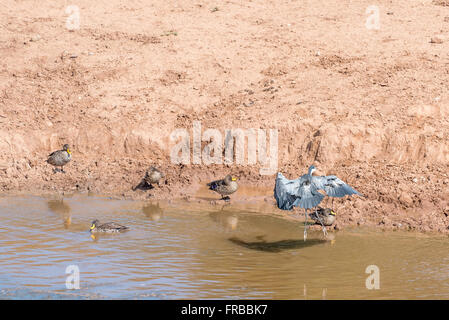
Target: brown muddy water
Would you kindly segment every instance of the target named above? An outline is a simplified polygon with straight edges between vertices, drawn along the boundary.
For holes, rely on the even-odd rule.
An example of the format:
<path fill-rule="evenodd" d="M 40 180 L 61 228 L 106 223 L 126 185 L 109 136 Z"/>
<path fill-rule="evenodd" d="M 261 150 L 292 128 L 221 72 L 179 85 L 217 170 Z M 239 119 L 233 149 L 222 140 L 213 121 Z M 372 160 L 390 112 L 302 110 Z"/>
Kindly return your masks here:
<path fill-rule="evenodd" d="M 267 204 L 247 205 L 219 205 L 166 202 L 152 204 L 136 201 L 114 200 L 103 197 L 76 196 L 59 200 L 36 197 L 0 197 L 0 299 L 290 299 L 449 299 L 449 238 L 402 232 L 377 232 L 360 229 L 332 233 L 326 242 L 319 231 L 310 232 L 308 240 L 303 242 L 303 222 L 288 220 L 270 213 L 276 210 Z M 95 218 L 101 221 L 113 221 L 130 227 L 129 232 L 92 238 L 88 230 L 91 222 Z M 80 276 L 80 290 L 66 289 L 66 268 L 70 265 L 78 265 Z M 369 275 L 365 271 L 370 264 L 379 267 L 379 289 L 367 289 L 366 280 Z"/>

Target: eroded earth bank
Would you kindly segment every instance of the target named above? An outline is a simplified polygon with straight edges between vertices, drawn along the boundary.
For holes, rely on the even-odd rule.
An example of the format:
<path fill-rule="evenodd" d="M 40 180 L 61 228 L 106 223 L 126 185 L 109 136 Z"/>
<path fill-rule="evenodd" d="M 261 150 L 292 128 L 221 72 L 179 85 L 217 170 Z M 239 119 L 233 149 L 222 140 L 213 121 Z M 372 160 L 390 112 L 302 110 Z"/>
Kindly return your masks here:
<path fill-rule="evenodd" d="M 338 227 L 362 225 L 449 233 L 449 96 L 449 3 L 444 1 L 378 1 L 380 29 L 368 30 L 365 24 L 370 1 L 225 1 L 151 1 L 78 1 L 80 29 L 69 31 L 65 23 L 71 14 L 63 3 L 6 0 L 0 13 L 0 187 L 3 194 L 55 194 L 85 192 L 140 199 L 184 198 L 189 201 L 213 201 L 219 197 L 209 193 L 210 200 L 196 196 L 206 182 L 230 172 L 239 178 L 240 185 L 265 190 L 258 193 L 236 192 L 231 201 L 266 201 L 274 204 L 272 193 L 275 175 L 260 175 L 260 163 L 238 165 L 174 164 L 169 155 L 174 145 L 169 136 L 177 129 L 185 129 L 193 140 L 193 122 L 200 121 L 203 134 L 208 129 L 217 129 L 222 133 L 231 128 L 278 130 L 278 169 L 291 179 L 299 177 L 313 162 L 323 174 L 335 174 L 367 197 L 333 202 L 338 215 Z M 49 153 L 60 148 L 65 143 L 70 144 L 74 158 L 65 168 L 66 173 L 56 173 L 45 161 Z M 133 190 L 151 164 L 165 171 L 166 178 L 160 187 L 149 190 Z"/>

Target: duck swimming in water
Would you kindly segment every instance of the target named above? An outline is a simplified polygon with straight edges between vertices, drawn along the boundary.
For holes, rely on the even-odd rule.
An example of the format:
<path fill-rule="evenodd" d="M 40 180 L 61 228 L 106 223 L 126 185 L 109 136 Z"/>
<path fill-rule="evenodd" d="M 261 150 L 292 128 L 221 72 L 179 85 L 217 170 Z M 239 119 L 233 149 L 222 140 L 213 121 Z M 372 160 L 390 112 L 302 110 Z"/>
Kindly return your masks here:
<path fill-rule="evenodd" d="M 69 149 L 69 145 L 65 143 L 61 150 L 58 150 L 52 153 L 48 156 L 47 163 L 48 163 L 56 167 L 61 167 L 61 172 L 66 172 L 63 170 L 63 166 L 70 162 L 71 158 L 71 153 Z"/>
<path fill-rule="evenodd" d="M 216 192 L 222 196 L 221 200 L 230 200 L 229 195 L 232 194 L 237 191 L 238 187 L 237 178 L 230 176 L 232 175 L 227 175 L 224 179 L 213 181 L 207 184 L 207 185 L 211 191 L 212 190 Z"/>
<path fill-rule="evenodd" d="M 99 220 L 94 220 L 91 225 L 90 230 L 91 233 L 96 233 L 100 232 L 105 233 L 114 233 L 123 232 L 130 229 L 130 228 L 116 223 L 114 222 L 110 222 L 102 224 L 100 224 Z"/>

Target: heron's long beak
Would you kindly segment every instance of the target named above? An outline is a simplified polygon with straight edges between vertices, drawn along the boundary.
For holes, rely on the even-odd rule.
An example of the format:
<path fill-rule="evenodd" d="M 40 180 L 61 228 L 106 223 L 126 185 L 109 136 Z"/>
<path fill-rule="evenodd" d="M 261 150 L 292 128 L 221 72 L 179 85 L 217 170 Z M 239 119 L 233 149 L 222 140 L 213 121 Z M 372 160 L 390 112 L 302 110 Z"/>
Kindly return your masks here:
<path fill-rule="evenodd" d="M 238 179 L 234 177 L 230 180 L 235 181 Z"/>

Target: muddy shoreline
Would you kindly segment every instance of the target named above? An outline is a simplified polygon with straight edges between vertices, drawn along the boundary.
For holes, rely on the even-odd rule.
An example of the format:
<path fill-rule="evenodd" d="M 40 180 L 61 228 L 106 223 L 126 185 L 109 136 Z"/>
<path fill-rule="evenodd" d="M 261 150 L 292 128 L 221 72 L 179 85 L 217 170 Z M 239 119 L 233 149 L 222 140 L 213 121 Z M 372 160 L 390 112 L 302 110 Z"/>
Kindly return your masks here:
<path fill-rule="evenodd" d="M 29 169 L 9 181 L 3 177 L 0 185 L 4 195 L 33 195 L 53 197 L 70 197 L 77 194 L 106 196 L 115 199 L 141 200 L 150 202 L 167 201 L 178 201 L 201 204 L 208 208 L 226 205 L 217 194 L 207 189 L 206 182 L 230 172 L 239 177 L 239 190 L 231 196 L 230 205 L 244 206 L 261 204 L 270 207 L 270 213 L 290 219 L 303 220 L 303 212 L 298 209 L 294 212 L 277 209 L 273 195 L 274 176 L 257 176 L 257 167 L 252 168 L 246 167 L 225 169 L 218 166 L 209 170 L 180 165 L 160 166 L 167 176 L 159 184 L 150 189 L 132 189 L 139 184 L 145 173 L 144 166 L 134 172 L 132 161 L 122 161 L 129 164 L 126 169 L 109 165 L 105 168 L 91 169 L 82 167 L 79 160 L 75 158 L 66 168 L 66 173 L 54 173 L 52 167 L 46 164 Z M 379 169 L 374 172 L 364 171 L 362 167 L 373 168 L 368 164 L 359 164 L 355 166 L 342 166 L 338 172 L 326 172 L 322 174 L 335 174 L 359 190 L 366 198 L 354 196 L 350 198 L 334 200 L 333 207 L 337 214 L 337 222 L 331 229 L 340 230 L 348 227 L 363 226 L 384 230 L 408 230 L 449 234 L 449 206 L 447 202 L 449 195 L 447 190 L 448 180 L 444 175 L 444 168 L 430 167 L 425 172 L 409 167 L 407 172 L 403 166 L 394 166 L 377 163 Z M 294 178 L 300 175 L 294 172 L 281 170 L 287 177 Z M 326 198 L 320 205 L 324 207 L 332 205 Z M 387 172 L 391 178 L 387 179 L 380 172 Z M 108 177 L 102 172 L 114 172 Z M 88 171 L 87 175 L 82 175 L 83 169 Z"/>

